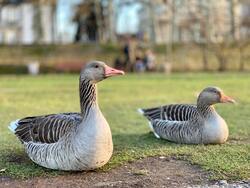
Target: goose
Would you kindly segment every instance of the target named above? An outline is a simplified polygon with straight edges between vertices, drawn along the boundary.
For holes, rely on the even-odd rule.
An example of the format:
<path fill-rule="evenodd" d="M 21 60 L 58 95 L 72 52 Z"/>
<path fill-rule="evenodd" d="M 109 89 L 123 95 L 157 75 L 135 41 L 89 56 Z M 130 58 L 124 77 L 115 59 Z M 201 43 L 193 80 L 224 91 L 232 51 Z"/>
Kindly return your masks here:
<path fill-rule="evenodd" d="M 197 101 L 197 105 L 179 104 L 172 104 L 154 108 L 144 109 L 138 109 L 139 112 L 146 117 L 149 121 L 149 125 L 152 130 L 154 134 L 157 138 L 162 138 L 173 142 L 187 144 L 220 144 L 225 143 L 228 137 L 229 132 L 228 127 L 225 121 L 216 111 L 213 105 L 217 103 L 236 103 L 231 97 L 226 96 L 220 88 L 216 87 L 206 87 L 199 95 Z"/>
<path fill-rule="evenodd" d="M 97 83 L 109 77 L 117 75 L 123 75 L 124 72 L 107 66 L 104 62 L 98 61 L 91 61 L 83 68 L 80 74 L 79 85 L 80 101 L 81 113 L 63 113 L 30 117 L 26 117 L 22 119 L 11 122 L 9 128 L 19 139 L 22 143 L 30 159 L 38 165 L 51 169 L 70 171 L 79 171 L 96 169 L 106 164 L 111 157 L 113 150 L 112 136 L 109 125 L 99 108 L 97 97 Z"/>

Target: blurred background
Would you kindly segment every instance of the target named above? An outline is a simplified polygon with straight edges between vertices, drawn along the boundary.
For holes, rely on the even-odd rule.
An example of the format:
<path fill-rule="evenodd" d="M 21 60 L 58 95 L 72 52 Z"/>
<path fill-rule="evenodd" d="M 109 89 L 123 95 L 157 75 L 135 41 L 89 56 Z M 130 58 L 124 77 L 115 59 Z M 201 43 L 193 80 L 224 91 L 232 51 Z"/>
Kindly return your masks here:
<path fill-rule="evenodd" d="M 0 74 L 12 73 L 17 74 L 29 73 L 33 74 L 44 73 L 71 72 L 78 72 L 84 63 L 92 59 L 102 60 L 118 68 L 133 72 L 163 72 L 168 73 L 172 72 L 219 71 L 250 71 L 250 0 L 143 0 L 11 0 L 0 0 Z"/>

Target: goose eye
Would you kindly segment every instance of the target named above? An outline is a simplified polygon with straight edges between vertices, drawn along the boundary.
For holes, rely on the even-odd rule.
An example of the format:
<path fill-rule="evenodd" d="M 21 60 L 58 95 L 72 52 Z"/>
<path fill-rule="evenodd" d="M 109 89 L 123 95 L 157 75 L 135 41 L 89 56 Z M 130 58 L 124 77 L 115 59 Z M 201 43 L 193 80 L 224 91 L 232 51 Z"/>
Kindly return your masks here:
<path fill-rule="evenodd" d="M 97 65 L 95 65 L 95 68 L 99 68 L 99 66 Z"/>

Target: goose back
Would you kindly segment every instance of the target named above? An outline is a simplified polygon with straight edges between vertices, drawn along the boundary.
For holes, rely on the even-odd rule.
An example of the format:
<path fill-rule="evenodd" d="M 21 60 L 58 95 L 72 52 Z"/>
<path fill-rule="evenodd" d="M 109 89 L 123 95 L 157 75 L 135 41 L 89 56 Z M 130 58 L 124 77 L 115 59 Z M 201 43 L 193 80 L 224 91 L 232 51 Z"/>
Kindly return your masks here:
<path fill-rule="evenodd" d="M 17 128 L 15 129 L 15 133 L 19 139 L 23 142 L 30 142 L 28 141 L 43 143 L 54 143 L 67 134 L 72 128 L 77 126 L 82 121 L 82 117 L 80 113 L 62 113 L 60 114 L 55 114 L 40 116 L 27 117 L 22 119 L 17 122 Z"/>
<path fill-rule="evenodd" d="M 143 114 L 147 119 L 152 120 L 157 119 L 175 121 L 186 121 L 197 115 L 197 108 L 195 105 L 181 104 L 169 104 L 171 105 L 167 105 L 153 108 L 143 109 L 141 109 Z"/>

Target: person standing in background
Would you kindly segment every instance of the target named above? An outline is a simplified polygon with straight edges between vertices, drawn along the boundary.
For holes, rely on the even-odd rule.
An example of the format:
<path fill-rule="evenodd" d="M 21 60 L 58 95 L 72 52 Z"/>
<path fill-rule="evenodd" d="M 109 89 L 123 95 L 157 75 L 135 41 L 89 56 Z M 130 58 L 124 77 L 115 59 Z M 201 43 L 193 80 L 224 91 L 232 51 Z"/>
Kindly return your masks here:
<path fill-rule="evenodd" d="M 154 54 L 152 50 L 148 49 L 146 52 L 145 57 L 145 66 L 147 71 L 154 71 L 155 69 L 156 64 L 155 60 L 156 62 L 155 58 L 156 59 Z"/>

